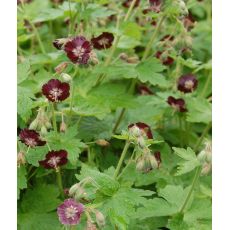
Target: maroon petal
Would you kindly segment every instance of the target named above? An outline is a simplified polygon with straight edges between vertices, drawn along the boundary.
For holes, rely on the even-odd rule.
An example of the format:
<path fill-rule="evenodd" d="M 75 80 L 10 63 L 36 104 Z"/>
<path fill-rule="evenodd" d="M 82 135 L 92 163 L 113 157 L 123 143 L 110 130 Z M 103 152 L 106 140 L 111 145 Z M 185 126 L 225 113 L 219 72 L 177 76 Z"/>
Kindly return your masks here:
<path fill-rule="evenodd" d="M 150 126 L 147 125 L 147 124 L 140 122 L 136 122 L 138 123 L 131 124 L 127 127 L 130 128 L 136 125 L 139 129 L 143 130 L 149 139 L 153 139 L 153 137 Z"/>
<path fill-rule="evenodd" d="M 112 45 L 112 43 L 114 39 L 114 37 L 112 33 L 104 32 L 99 36 L 91 39 L 91 41 L 93 45 L 93 47 L 99 50 L 103 49 L 107 49 L 111 47 Z"/>
<path fill-rule="evenodd" d="M 195 75 L 191 74 L 188 74 L 181 76 L 178 80 L 177 86 L 178 90 L 185 93 L 189 93 L 192 92 L 197 88 L 198 84 L 198 80 L 197 80 Z"/>

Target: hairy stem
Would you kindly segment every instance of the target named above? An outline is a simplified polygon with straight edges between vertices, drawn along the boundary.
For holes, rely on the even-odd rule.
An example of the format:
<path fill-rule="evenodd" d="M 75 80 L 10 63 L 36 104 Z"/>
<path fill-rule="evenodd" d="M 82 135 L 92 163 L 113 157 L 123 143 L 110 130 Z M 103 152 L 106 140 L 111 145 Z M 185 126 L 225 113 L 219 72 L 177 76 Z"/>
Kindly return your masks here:
<path fill-rule="evenodd" d="M 123 108 L 121 112 L 115 125 L 113 129 L 112 133 L 115 133 L 123 117 L 125 112 L 125 108 Z"/>
<path fill-rule="evenodd" d="M 114 179 L 116 179 L 118 175 L 124 159 L 125 157 L 130 144 L 129 140 L 127 140 L 123 150 L 120 158 L 115 171 L 114 174 Z"/>
<path fill-rule="evenodd" d="M 64 198 L 63 184 L 62 183 L 61 170 L 59 167 L 57 171 L 56 169 L 57 184 L 59 188 L 60 193 L 62 198 Z"/>
<path fill-rule="evenodd" d="M 54 103 L 51 103 L 52 114 L 52 118 L 53 128 L 56 134 L 57 134 L 57 130 L 56 117 L 55 112 Z"/>
<path fill-rule="evenodd" d="M 201 172 L 201 168 L 202 169 L 199 165 L 196 169 L 196 170 L 192 183 L 191 187 L 185 200 L 185 201 L 182 206 L 180 210 L 180 213 L 183 213 L 189 201 L 193 191 L 198 180 Z"/>

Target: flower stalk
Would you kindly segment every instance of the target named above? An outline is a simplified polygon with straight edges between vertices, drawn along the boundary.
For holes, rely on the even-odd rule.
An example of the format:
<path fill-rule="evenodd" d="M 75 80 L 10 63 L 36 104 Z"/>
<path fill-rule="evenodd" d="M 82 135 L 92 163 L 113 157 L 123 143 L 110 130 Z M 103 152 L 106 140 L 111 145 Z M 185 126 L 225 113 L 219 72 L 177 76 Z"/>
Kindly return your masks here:
<path fill-rule="evenodd" d="M 116 179 L 118 175 L 120 170 L 125 157 L 128 149 L 130 145 L 130 141 L 128 140 L 127 140 L 123 150 L 120 158 L 115 171 L 114 174 L 114 179 Z"/>
<path fill-rule="evenodd" d="M 57 184 L 62 198 L 64 198 L 64 191 L 62 182 L 61 171 L 60 166 L 56 171 Z"/>
<path fill-rule="evenodd" d="M 51 103 L 52 117 L 53 128 L 56 134 L 57 134 L 57 128 L 56 117 L 55 112 L 54 103 Z"/>

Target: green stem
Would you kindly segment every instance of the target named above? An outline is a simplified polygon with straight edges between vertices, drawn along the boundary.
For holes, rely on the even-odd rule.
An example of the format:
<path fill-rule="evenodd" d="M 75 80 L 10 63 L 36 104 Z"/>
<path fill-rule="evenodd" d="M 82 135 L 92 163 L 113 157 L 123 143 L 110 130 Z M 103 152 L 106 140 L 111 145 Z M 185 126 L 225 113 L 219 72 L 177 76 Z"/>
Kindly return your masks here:
<path fill-rule="evenodd" d="M 180 146 L 183 147 L 184 146 L 184 142 L 183 138 L 184 138 L 183 134 L 183 130 L 182 119 L 180 115 L 178 115 L 179 125 L 180 139 Z"/>
<path fill-rule="evenodd" d="M 68 0 L 69 13 L 70 17 L 69 30 L 69 36 L 70 36 L 72 31 L 73 25 L 73 19 L 72 15 L 71 4 L 70 0 Z"/>
<path fill-rule="evenodd" d="M 203 131 L 203 132 L 197 142 L 194 148 L 195 153 L 197 151 L 199 147 L 202 142 L 203 139 L 208 132 L 211 127 L 211 123 L 209 123 Z"/>
<path fill-rule="evenodd" d="M 129 140 L 127 140 L 123 150 L 120 158 L 118 164 L 114 173 L 114 176 L 113 176 L 115 180 L 117 177 L 119 172 L 122 165 L 123 161 L 125 157 L 130 144 Z"/>
<path fill-rule="evenodd" d="M 56 170 L 57 183 L 59 188 L 60 193 L 62 198 L 64 198 L 63 184 L 62 183 L 61 170 L 59 167 L 58 170 Z"/>
<path fill-rule="evenodd" d="M 56 117 L 55 112 L 54 103 L 51 103 L 52 113 L 52 118 L 53 128 L 56 134 L 57 134 L 57 130 Z"/>
<path fill-rule="evenodd" d="M 125 108 L 123 108 L 121 112 L 115 125 L 113 129 L 112 133 L 115 133 L 123 117 L 125 112 Z"/>
<path fill-rule="evenodd" d="M 192 183 L 191 187 L 185 200 L 185 201 L 182 206 L 180 210 L 180 213 L 183 213 L 189 201 L 193 191 L 198 180 L 201 172 L 201 168 L 202 169 L 199 165 L 196 169 L 196 170 Z"/>
<path fill-rule="evenodd" d="M 32 22 L 29 22 L 35 34 L 37 39 L 42 53 L 45 54 L 46 54 L 46 51 L 42 41 L 40 37 L 40 35 L 37 29 Z"/>
<path fill-rule="evenodd" d="M 72 115 L 73 106 L 74 94 L 75 87 L 73 81 L 71 82 L 72 84 L 72 92 L 70 104 L 70 115 Z"/>
<path fill-rule="evenodd" d="M 152 47 L 152 45 L 156 38 L 159 30 L 160 29 L 162 24 L 166 17 L 164 16 L 163 16 L 158 24 L 147 45 L 142 58 L 142 61 L 144 61 L 148 56 Z"/>

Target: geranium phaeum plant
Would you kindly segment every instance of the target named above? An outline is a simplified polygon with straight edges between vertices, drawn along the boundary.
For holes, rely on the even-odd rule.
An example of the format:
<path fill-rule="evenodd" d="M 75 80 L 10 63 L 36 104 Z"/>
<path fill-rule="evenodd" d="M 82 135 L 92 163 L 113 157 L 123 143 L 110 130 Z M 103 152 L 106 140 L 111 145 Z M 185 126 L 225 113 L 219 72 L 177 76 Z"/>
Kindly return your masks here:
<path fill-rule="evenodd" d="M 211 32 L 211 1 L 195 1 L 173 0 L 151 0 L 147 1 L 135 0 L 94 1 L 54 0 L 21 0 L 17 2 L 18 16 L 18 112 L 17 163 L 18 185 L 18 229 L 80 230 L 113 229 L 121 230 L 158 229 L 182 230 L 199 229 L 211 229 L 211 195 L 212 165 L 211 130 L 212 126 L 211 113 L 212 101 Z"/>

